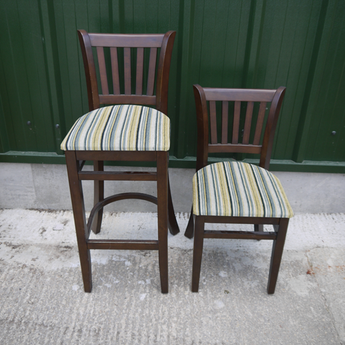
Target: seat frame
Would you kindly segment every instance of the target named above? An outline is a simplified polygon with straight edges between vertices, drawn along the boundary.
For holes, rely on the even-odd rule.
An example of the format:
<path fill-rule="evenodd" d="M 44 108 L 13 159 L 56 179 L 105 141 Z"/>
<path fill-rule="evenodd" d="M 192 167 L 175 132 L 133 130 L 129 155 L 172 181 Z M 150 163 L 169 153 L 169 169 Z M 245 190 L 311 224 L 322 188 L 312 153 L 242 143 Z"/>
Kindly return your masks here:
<path fill-rule="evenodd" d="M 199 85 L 193 85 L 196 108 L 198 136 L 197 159 L 197 171 L 207 165 L 209 152 L 255 153 L 260 155 L 260 161 L 259 166 L 268 170 L 270 161 L 275 131 L 286 87 L 281 87 L 276 90 L 232 89 L 203 88 Z M 194 238 L 192 281 L 192 291 L 198 293 L 204 238 L 265 240 L 273 240 L 272 250 L 267 290 L 268 294 L 274 294 L 288 226 L 289 218 L 216 216 L 194 215 L 192 207 L 191 215 L 184 235 L 189 238 Z M 225 231 L 205 230 L 205 223 L 254 224 L 254 231 Z M 250 144 L 249 141 L 253 107 L 253 102 L 261 102 L 258 117 L 262 123 L 258 122 L 255 132 L 254 143 Z M 238 140 L 240 109 L 241 101 L 248 102 L 242 144 Z M 222 134 L 221 143 L 218 143 L 216 125 L 216 110 L 215 101 L 224 101 L 222 108 Z M 228 143 L 227 131 L 228 123 L 228 105 L 223 105 L 230 101 L 235 101 L 233 125 L 232 142 Z M 271 103 L 265 128 L 263 128 L 267 102 Z M 275 232 L 266 232 L 262 229 L 264 224 L 273 226 Z M 206 102 L 210 101 L 210 115 Z M 258 142 L 264 130 L 262 143 Z M 209 144 L 209 131 L 211 135 L 211 141 Z M 211 123 L 209 127 L 209 115 Z"/>
<path fill-rule="evenodd" d="M 175 216 L 169 184 L 168 171 L 169 155 L 167 151 L 98 151 L 66 150 L 65 155 L 78 245 L 84 288 L 85 292 L 91 292 L 92 288 L 91 257 L 90 249 L 145 250 L 158 250 L 161 287 L 162 293 L 168 293 L 168 259 L 167 228 L 174 235 L 180 231 Z M 176 34 L 173 30 L 163 34 L 94 34 L 88 33 L 84 30 L 78 30 L 78 34 L 83 57 L 87 86 L 90 111 L 98 108 L 102 105 L 117 104 L 136 104 L 153 107 L 167 115 L 168 89 L 169 72 L 174 39 Z M 89 239 L 92 230 L 97 235 L 101 229 L 103 207 L 110 203 L 126 199 L 139 199 L 148 201 L 157 205 L 158 219 L 158 240 L 133 240 Z M 121 181 L 157 181 L 157 197 L 142 193 L 121 193 L 104 198 L 104 180 Z M 104 171 L 104 161 L 133 162 L 154 162 L 157 168 L 155 172 L 111 171 Z M 82 185 L 81 180 L 94 180 L 94 205 L 86 222 L 86 218 Z M 141 85 L 143 78 L 143 48 L 150 48 L 150 69 L 148 79 L 147 93 L 143 94 Z M 107 75 L 103 47 L 110 47 L 112 60 L 112 72 L 114 93 L 110 95 L 107 80 Z M 131 65 L 130 61 L 131 47 L 138 47 L 137 66 L 136 81 L 136 94 L 131 93 Z M 120 89 L 117 53 L 117 47 L 124 48 L 124 73 L 125 93 L 120 95 Z M 102 92 L 99 94 L 95 63 L 92 50 L 92 46 L 96 47 L 99 66 L 99 76 Z M 86 161 L 93 161 L 94 171 L 83 171 L 83 167 Z M 159 47 L 160 52 L 156 79 L 152 71 L 156 69 L 155 62 Z M 157 91 L 154 96 L 154 85 Z"/>

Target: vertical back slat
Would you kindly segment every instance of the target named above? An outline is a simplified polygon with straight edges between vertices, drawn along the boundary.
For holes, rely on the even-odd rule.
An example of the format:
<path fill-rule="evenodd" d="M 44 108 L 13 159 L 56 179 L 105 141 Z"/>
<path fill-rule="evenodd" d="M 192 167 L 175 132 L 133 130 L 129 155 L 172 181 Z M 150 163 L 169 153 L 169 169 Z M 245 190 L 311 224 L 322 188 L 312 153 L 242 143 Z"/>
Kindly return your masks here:
<path fill-rule="evenodd" d="M 217 142 L 217 127 L 216 108 L 216 103 L 215 101 L 211 101 L 209 102 L 210 116 L 210 124 L 211 140 L 211 144 L 216 144 Z"/>
<path fill-rule="evenodd" d="M 253 144 L 255 145 L 259 145 L 260 141 L 261 134 L 264 120 L 265 116 L 267 102 L 261 102 L 260 104 L 257 121 Z"/>
<path fill-rule="evenodd" d="M 239 131 L 240 119 L 240 112 L 241 102 L 239 101 L 235 101 L 234 108 L 233 128 L 232 139 L 232 143 L 234 144 L 238 144 Z"/>
<path fill-rule="evenodd" d="M 154 87 L 155 76 L 156 70 L 157 50 L 157 48 L 150 48 L 149 70 L 148 73 L 147 92 L 146 94 L 150 96 L 153 95 Z"/>
<path fill-rule="evenodd" d="M 247 105 L 247 107 L 245 121 L 244 131 L 242 143 L 244 144 L 248 144 L 249 142 L 250 134 L 252 119 L 254 102 L 248 102 Z"/>
<path fill-rule="evenodd" d="M 124 48 L 124 76 L 125 90 L 125 94 L 129 95 L 130 93 L 131 95 L 131 53 L 130 48 L 126 48 L 128 47 Z"/>
<path fill-rule="evenodd" d="M 104 52 L 103 47 L 97 47 L 97 54 L 99 69 L 101 82 L 102 94 L 109 94 L 108 84 L 107 79 L 106 67 L 105 63 Z"/>
<path fill-rule="evenodd" d="M 222 138 L 221 140 L 222 144 L 226 144 L 228 141 L 228 103 L 227 101 L 223 101 L 222 104 Z"/>
<path fill-rule="evenodd" d="M 136 75 L 136 93 L 137 95 L 141 95 L 142 93 L 143 75 L 144 55 L 144 48 L 137 48 L 137 56 Z"/>
<path fill-rule="evenodd" d="M 113 86 L 113 93 L 116 94 L 120 94 L 120 87 L 119 74 L 118 63 L 117 48 L 112 47 L 111 49 L 110 47 L 111 61 L 112 70 Z"/>

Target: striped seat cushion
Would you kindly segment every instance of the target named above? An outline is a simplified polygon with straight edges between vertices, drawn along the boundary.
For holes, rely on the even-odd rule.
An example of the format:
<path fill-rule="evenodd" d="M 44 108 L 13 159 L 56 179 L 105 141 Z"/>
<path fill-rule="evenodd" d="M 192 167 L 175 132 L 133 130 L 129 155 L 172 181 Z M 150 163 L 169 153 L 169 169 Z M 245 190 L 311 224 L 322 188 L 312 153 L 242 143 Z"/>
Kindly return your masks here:
<path fill-rule="evenodd" d="M 111 150 L 122 151 L 168 151 L 170 146 L 170 120 L 166 115 L 159 111 L 149 107 L 137 105 L 115 105 L 101 108 L 92 111 L 79 118 L 75 123 L 61 144 L 61 150 L 98 150 L 107 151 Z"/>
<path fill-rule="evenodd" d="M 225 216 L 290 218 L 294 215 L 280 181 L 273 174 L 262 168 L 250 164 L 239 162 L 221 162 L 219 163 L 211 164 L 203 168 L 196 172 L 193 178 L 193 214 L 198 215 Z"/>

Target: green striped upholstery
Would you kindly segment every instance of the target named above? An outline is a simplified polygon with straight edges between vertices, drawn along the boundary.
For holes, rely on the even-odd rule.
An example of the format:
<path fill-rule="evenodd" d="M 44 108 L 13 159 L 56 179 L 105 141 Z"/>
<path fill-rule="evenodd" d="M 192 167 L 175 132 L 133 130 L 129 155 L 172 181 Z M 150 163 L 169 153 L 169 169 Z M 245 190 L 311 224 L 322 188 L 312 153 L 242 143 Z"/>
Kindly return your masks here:
<path fill-rule="evenodd" d="M 262 168 L 250 164 L 239 162 L 219 162 L 221 163 L 210 164 L 196 172 L 193 178 L 193 214 L 198 215 L 225 216 L 290 218 L 293 216 L 293 212 L 280 182 L 273 174 Z"/>
<path fill-rule="evenodd" d="M 92 111 L 79 118 L 75 123 L 61 144 L 61 150 L 98 150 L 107 151 L 111 150 L 120 151 L 168 151 L 170 147 L 170 120 L 166 115 L 159 111 L 149 107 L 137 105 L 116 105 L 100 108 Z"/>

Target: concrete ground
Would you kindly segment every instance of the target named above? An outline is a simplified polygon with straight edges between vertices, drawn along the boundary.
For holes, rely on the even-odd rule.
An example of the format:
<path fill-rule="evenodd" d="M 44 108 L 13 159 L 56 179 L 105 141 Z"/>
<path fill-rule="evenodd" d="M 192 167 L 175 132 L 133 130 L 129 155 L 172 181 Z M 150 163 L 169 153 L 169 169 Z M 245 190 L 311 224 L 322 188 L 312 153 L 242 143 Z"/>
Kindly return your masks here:
<path fill-rule="evenodd" d="M 173 197 L 181 232 L 176 236 L 169 235 L 169 292 L 166 296 L 160 293 L 157 252 L 123 251 L 92 251 L 93 289 L 88 295 L 83 289 L 72 213 L 70 207 L 65 166 L 59 166 L 0 163 L 0 344 L 204 344 L 345 344 L 345 176 L 340 174 L 313 174 L 277 173 L 285 189 L 296 214 L 290 223 L 275 295 L 267 295 L 266 291 L 271 245 L 270 241 L 205 240 L 199 293 L 192 293 L 190 289 L 193 242 L 183 236 L 191 200 L 190 180 L 193 170 L 170 169 Z M 124 204 L 106 209 L 101 236 L 106 237 L 155 239 L 157 230 L 157 215 L 141 204 Z M 86 186 L 86 199 L 91 195 L 91 186 Z M 135 212 L 126 212 L 130 205 Z"/>
<path fill-rule="evenodd" d="M 275 295 L 267 295 L 266 290 L 271 241 L 205 240 L 200 290 L 197 294 L 190 291 L 192 253 L 193 242 L 180 234 L 174 237 L 169 234 L 169 293 L 163 296 L 160 292 L 157 252 L 93 251 L 93 291 L 88 294 L 83 291 L 72 213 L 68 211 L 45 211 L 11 209 L 0 211 L 0 344 L 231 344 L 345 344 L 345 239 L 344 232 L 345 214 L 298 214 L 291 220 Z M 105 213 L 101 236 L 107 237 L 116 232 L 118 237 L 130 238 L 136 228 L 140 238 L 156 238 L 156 215 L 152 213 Z M 178 221 L 182 230 L 187 224 L 187 213 L 178 213 Z"/>

